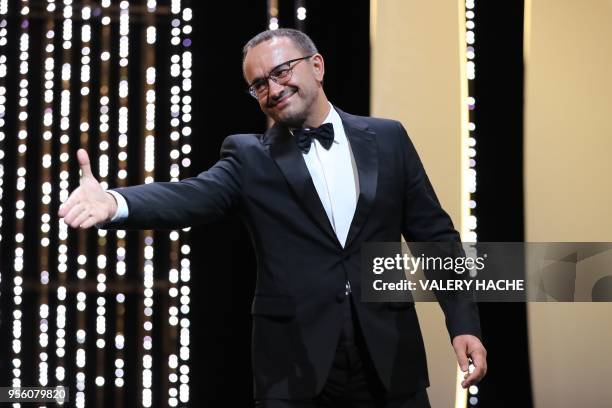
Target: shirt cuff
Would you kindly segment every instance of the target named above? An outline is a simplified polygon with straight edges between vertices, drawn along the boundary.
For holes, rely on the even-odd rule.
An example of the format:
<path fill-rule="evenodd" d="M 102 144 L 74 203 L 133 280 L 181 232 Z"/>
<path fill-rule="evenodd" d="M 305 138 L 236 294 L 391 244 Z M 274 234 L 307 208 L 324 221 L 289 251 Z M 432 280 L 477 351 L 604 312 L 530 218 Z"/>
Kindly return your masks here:
<path fill-rule="evenodd" d="M 121 221 L 127 218 L 129 214 L 129 208 L 127 202 L 123 196 L 119 193 L 115 191 L 111 190 L 107 190 L 106 192 L 112 195 L 115 199 L 117 203 L 117 210 L 113 217 L 109 220 L 112 222 Z"/>

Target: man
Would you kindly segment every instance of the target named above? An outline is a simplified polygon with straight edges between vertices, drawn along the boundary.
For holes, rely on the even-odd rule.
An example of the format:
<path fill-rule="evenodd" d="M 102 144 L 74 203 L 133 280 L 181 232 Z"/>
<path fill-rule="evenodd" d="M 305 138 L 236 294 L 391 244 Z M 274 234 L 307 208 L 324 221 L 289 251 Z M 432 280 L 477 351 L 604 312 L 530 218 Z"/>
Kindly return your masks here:
<path fill-rule="evenodd" d="M 105 228 L 176 228 L 209 222 L 232 212 L 240 216 L 249 228 L 258 259 L 257 284 L 253 302 L 253 342 L 252 347 L 256 405 L 260 407 L 429 407 L 426 388 L 429 384 L 424 347 L 413 303 L 361 303 L 360 248 L 367 241 L 399 241 L 402 234 L 411 241 L 459 241 L 459 236 L 438 201 L 415 150 L 401 124 L 394 121 L 349 115 L 330 105 L 323 90 L 324 62 L 311 40 L 300 31 L 283 29 L 260 33 L 246 44 L 243 51 L 243 71 L 251 93 L 275 124 L 263 135 L 232 135 L 224 140 L 220 159 L 210 170 L 177 183 L 154 183 L 105 192 L 92 175 L 85 150 L 77 154 L 83 174 L 81 184 L 61 207 L 59 215 L 72 227 L 88 228 L 103 222 Z M 486 373 L 486 352 L 481 343 L 479 321 L 475 304 L 441 301 L 454 350 L 465 376 L 464 388 L 479 381 Z M 468 373 L 468 358 L 472 359 L 475 371 Z"/>

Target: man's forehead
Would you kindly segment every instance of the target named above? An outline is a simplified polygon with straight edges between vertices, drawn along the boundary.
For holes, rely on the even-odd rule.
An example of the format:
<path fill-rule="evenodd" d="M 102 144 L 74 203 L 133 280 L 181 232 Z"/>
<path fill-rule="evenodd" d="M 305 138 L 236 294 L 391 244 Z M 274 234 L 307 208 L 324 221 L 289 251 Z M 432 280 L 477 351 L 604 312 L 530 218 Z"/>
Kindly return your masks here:
<path fill-rule="evenodd" d="M 253 47 L 249 52 L 254 51 L 257 53 L 279 54 L 284 53 L 293 52 L 297 50 L 294 43 L 290 38 L 286 37 L 273 37 L 266 41 L 260 43 Z"/>
<path fill-rule="evenodd" d="M 291 40 L 286 37 L 273 37 L 273 38 L 256 45 L 248 51 L 245 60 L 245 72 L 249 75 L 261 75 L 268 72 L 269 70 L 286 61 L 293 58 L 300 57 L 299 52 Z"/>

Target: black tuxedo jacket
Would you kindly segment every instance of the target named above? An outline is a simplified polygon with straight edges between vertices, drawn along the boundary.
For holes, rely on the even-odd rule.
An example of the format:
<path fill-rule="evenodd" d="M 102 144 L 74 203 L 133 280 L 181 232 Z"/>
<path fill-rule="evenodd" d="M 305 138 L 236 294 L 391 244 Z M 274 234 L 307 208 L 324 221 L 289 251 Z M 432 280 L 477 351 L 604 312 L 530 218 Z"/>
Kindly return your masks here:
<path fill-rule="evenodd" d="M 256 398 L 311 398 L 322 389 L 334 356 L 343 321 L 342 302 L 346 302 L 345 281 L 350 281 L 358 318 L 378 375 L 391 396 L 410 393 L 429 385 L 424 345 L 413 303 L 366 303 L 360 301 L 360 248 L 365 241 L 400 241 L 402 235 L 409 241 L 460 241 L 448 215 L 441 207 L 413 145 L 399 122 L 351 115 L 338 110 L 352 150 L 358 172 L 360 193 L 345 247 L 340 245 L 318 196 L 302 155 L 287 128 L 277 123 L 264 134 L 243 134 L 226 137 L 221 149 L 221 158 L 213 167 L 195 177 L 172 183 L 155 183 L 118 189 L 129 205 L 129 217 L 122 222 L 107 224 L 108 228 L 167 229 L 206 223 L 231 213 L 239 215 L 244 221 L 251 235 L 257 257 L 257 284 L 252 306 L 253 323 L 252 354 Z M 440 302 L 451 338 L 459 334 L 471 334 L 481 337 L 476 305 L 449 301 Z"/>

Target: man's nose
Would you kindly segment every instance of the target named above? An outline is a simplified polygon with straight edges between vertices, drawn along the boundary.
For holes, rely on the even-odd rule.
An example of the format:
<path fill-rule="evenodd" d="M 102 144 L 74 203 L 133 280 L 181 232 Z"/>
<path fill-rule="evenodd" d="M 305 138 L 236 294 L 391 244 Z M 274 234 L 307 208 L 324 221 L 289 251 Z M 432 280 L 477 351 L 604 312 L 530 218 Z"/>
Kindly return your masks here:
<path fill-rule="evenodd" d="M 269 94 L 272 99 L 276 99 L 283 95 L 282 94 L 282 93 L 284 89 L 284 85 L 280 85 L 270 78 L 268 80 L 268 88 Z"/>

